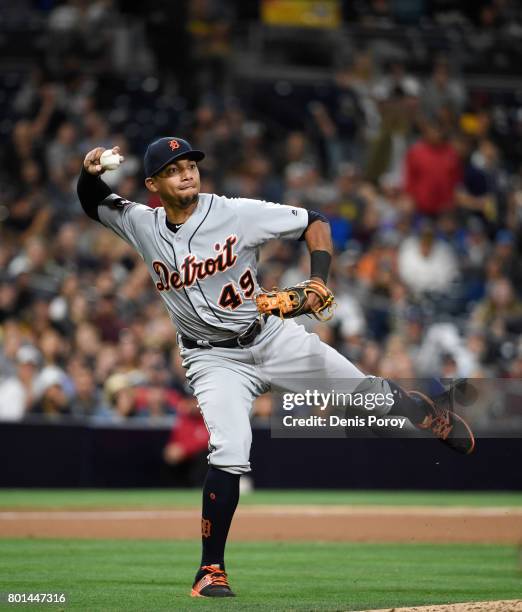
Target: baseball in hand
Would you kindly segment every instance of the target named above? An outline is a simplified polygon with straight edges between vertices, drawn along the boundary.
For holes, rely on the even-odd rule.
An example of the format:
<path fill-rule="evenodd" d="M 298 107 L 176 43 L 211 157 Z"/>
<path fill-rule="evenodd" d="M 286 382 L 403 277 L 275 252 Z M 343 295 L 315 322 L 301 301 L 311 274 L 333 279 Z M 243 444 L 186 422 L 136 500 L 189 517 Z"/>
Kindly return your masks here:
<path fill-rule="evenodd" d="M 119 167 L 120 164 L 123 159 L 118 153 L 113 153 L 113 151 L 107 148 L 100 157 L 100 164 L 104 170 L 114 170 Z"/>

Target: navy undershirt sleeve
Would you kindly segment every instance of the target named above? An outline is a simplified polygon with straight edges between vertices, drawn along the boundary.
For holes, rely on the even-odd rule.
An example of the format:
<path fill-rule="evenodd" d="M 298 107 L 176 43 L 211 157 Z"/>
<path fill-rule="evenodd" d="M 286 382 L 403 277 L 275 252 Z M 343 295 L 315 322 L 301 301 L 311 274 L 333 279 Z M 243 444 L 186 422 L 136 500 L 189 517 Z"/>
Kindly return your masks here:
<path fill-rule="evenodd" d="M 308 215 L 308 224 L 302 235 L 300 236 L 299 241 L 303 241 L 304 240 L 304 236 L 309 226 L 316 221 L 321 221 L 327 223 L 329 223 L 327 217 L 323 215 L 323 214 L 316 211 L 310 210 L 307 211 Z"/>
<path fill-rule="evenodd" d="M 98 207 L 112 192 L 108 185 L 98 176 L 95 176 L 87 172 L 83 166 L 77 184 L 77 191 L 80 202 L 83 209 L 88 216 L 94 220 L 100 222 L 98 214 Z"/>

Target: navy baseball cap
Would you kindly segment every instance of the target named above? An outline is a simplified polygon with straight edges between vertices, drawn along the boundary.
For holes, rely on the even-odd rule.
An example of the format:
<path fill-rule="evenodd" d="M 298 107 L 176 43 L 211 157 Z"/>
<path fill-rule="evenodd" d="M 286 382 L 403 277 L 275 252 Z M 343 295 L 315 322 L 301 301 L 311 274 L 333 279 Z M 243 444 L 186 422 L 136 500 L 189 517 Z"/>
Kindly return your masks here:
<path fill-rule="evenodd" d="M 202 151 L 193 149 L 188 141 L 175 137 L 163 137 L 151 143 L 147 148 L 144 158 L 144 167 L 146 177 L 151 177 L 158 173 L 168 164 L 178 159 L 183 158 L 199 161 L 203 159 L 205 155 Z"/>

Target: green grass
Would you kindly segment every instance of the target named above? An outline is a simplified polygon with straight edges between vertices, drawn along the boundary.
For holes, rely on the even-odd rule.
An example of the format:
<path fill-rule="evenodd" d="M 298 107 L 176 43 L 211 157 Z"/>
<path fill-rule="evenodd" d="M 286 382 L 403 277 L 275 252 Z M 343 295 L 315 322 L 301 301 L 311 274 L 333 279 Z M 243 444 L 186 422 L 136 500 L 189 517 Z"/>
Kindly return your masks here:
<path fill-rule="evenodd" d="M 234 600 L 214 601 L 190 599 L 187 595 L 198 559 L 199 542 L 136 541 L 25 540 L 0 540 L 0 591 L 34 592 L 65 591 L 70 598 L 66 610 L 187 610 L 191 611 L 210 610 L 356 610 L 404 605 L 518 598 L 522 590 L 522 581 L 515 548 L 507 546 L 475 545 L 284 543 L 231 543 L 228 552 L 228 569 L 233 587 L 239 596 Z M 33 606 L 9 607 L 18 610 L 60 610 L 60 606 Z"/>
<path fill-rule="evenodd" d="M 283 490 L 279 491 L 261 490 L 242 496 L 241 505 L 265 504 L 270 505 L 297 504 L 313 504 L 336 505 L 344 504 L 365 505 L 415 505 L 438 506 L 522 506 L 522 492 L 457 492 L 361 491 L 333 490 L 297 491 Z M 154 490 L 150 489 L 116 490 L 70 490 L 0 489 L 0 509 L 61 508 L 150 508 L 185 506 L 197 507 L 200 503 L 201 493 L 196 490 Z"/>
<path fill-rule="evenodd" d="M 463 545 L 274 542 L 254 543 L 231 542 L 228 553 L 228 567 L 238 599 L 221 601 L 193 600 L 187 595 L 198 559 L 199 543 L 183 541 L 138 541 L 19 539 L 2 539 L 0 543 L 0 592 L 67 592 L 70 600 L 65 609 L 96 611 L 203 610 L 286 610 L 356 610 L 407 605 L 518 598 L 522 592 L 522 574 L 515 546 Z M 473 506 L 522 506 L 522 493 L 460 492 L 286 491 L 257 491 L 242 498 L 241 505 L 314 504 Z M 144 490 L 0 490 L 0 509 L 198 507 L 201 500 L 198 490 Z M 15 610 L 62 610 L 60 605 L 4 606 L 0 608 Z"/>

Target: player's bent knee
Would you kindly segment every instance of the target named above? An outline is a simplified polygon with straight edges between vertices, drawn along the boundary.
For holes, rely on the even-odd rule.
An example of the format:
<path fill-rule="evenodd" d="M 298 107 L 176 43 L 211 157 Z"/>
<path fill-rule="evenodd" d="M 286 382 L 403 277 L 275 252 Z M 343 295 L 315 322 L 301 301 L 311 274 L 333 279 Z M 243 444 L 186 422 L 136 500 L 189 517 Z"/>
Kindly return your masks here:
<path fill-rule="evenodd" d="M 236 475 L 240 475 L 248 473 L 251 471 L 250 463 L 243 465 L 225 466 L 215 465 L 210 459 L 209 463 L 212 467 L 228 473 Z"/>
<path fill-rule="evenodd" d="M 237 444 L 224 444 L 219 446 L 213 447 L 208 457 L 210 465 L 218 469 L 234 474 L 243 474 L 251 471 L 249 458 L 250 450 L 250 444 L 241 445 Z"/>

